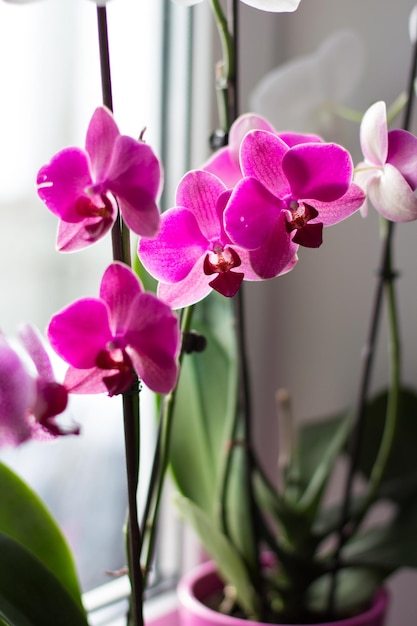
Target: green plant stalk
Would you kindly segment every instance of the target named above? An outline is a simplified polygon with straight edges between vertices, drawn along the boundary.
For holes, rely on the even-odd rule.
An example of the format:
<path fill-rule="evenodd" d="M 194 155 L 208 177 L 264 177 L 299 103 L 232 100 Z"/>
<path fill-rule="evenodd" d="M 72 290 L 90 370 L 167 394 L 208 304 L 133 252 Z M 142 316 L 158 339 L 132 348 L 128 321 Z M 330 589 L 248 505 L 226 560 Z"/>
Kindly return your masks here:
<path fill-rule="evenodd" d="M 128 501 L 127 534 L 127 549 L 128 567 L 132 590 L 129 623 L 133 626 L 139 626 L 143 624 L 143 598 L 145 583 L 140 563 L 140 557 L 141 533 L 138 522 L 137 493 L 139 478 L 140 432 L 140 409 L 138 383 L 128 392 L 123 394 L 123 412 L 125 439 L 125 449 L 127 480 Z"/>
<path fill-rule="evenodd" d="M 179 379 L 174 389 L 164 398 L 163 408 L 154 461 L 156 464 L 152 470 L 151 475 L 151 480 L 148 491 L 148 500 L 145 505 L 145 512 L 152 509 L 152 513 L 147 515 L 143 525 L 144 535 L 147 539 L 143 573 L 145 584 L 151 567 L 156 537 L 158 512 L 160 505 L 166 471 L 169 463 L 170 442 L 174 413 L 176 396 L 179 382 Z M 183 313 L 181 323 L 181 331 L 183 336 L 190 330 L 194 306 L 188 306 Z M 183 348 L 181 348 L 179 359 L 179 368 L 180 370 L 184 354 Z M 143 550 L 145 543 L 142 539 L 140 550 Z"/>
<path fill-rule="evenodd" d="M 391 262 L 391 245 L 394 228 L 394 224 L 389 222 L 386 229 L 381 268 L 382 274 L 379 278 L 371 321 L 369 342 L 367 346 L 357 406 L 357 418 L 352 439 L 352 456 L 346 484 L 341 521 L 338 531 L 338 544 L 335 551 L 335 570 L 333 574 L 330 588 L 328 605 L 330 613 L 334 607 L 337 579 L 337 570 L 340 563 L 340 553 L 348 537 L 346 526 L 352 493 L 353 479 L 358 459 L 366 397 L 369 385 L 370 375 L 373 363 L 373 358 L 381 310 L 384 275 L 384 271 Z M 407 94 L 402 128 L 407 131 L 410 127 L 412 110 L 415 96 L 415 79 L 417 72 L 417 39 L 413 48 L 407 88 Z M 384 462 L 383 458 L 388 452 L 381 451 L 376 457 L 380 469 Z M 382 442 L 383 448 L 388 447 L 387 441 L 391 435 L 383 435 Z M 379 480 L 378 475 L 381 470 L 377 469 L 374 479 L 375 483 Z M 392 375 L 395 376 L 396 367 L 392 367 Z M 395 404 L 395 397 L 391 401 L 391 407 Z M 394 301 L 393 291 L 389 298 Z M 387 410 L 392 411 L 389 401 Z M 396 111 L 389 111 L 391 116 Z M 397 324 L 396 315 L 394 319 Z"/>
<path fill-rule="evenodd" d="M 233 38 L 229 29 L 226 17 L 221 7 L 219 0 L 209 0 L 215 20 L 221 43 L 222 49 L 222 60 L 216 67 L 216 86 L 218 97 L 218 105 L 219 121 L 222 129 L 228 132 L 232 123 L 229 98 L 228 94 L 230 85 L 233 81 L 235 76 L 235 69 L 236 61 L 234 51 L 234 43 Z"/>
<path fill-rule="evenodd" d="M 131 389 L 122 395 L 127 483 L 128 501 L 128 556 L 129 576 L 132 590 L 129 623 L 133 626 L 143 626 L 143 605 L 144 583 L 140 561 L 141 533 L 138 520 L 137 501 L 137 490 L 139 479 L 140 436 L 139 413 L 139 392 L 137 378 Z M 97 19 L 103 103 L 109 110 L 113 111 L 112 90 L 106 7 L 97 7 Z M 119 209 L 112 233 L 113 260 L 125 263 L 131 268 L 130 239 L 129 228 L 124 224 Z"/>
<path fill-rule="evenodd" d="M 380 446 L 370 477 L 363 507 L 355 519 L 351 535 L 358 528 L 376 497 L 394 443 L 398 412 L 400 392 L 400 341 L 397 309 L 394 284 L 395 274 L 392 268 L 391 249 L 387 256 L 387 263 L 384 271 L 385 277 L 385 295 L 387 300 L 389 333 L 388 344 L 390 371 L 390 380 L 387 407 L 384 428 Z M 382 227 L 388 230 L 392 228 L 392 224 L 381 218 Z"/>
<path fill-rule="evenodd" d="M 249 501 L 250 515 L 253 531 L 255 560 L 259 560 L 259 525 L 254 494 L 253 477 L 255 469 L 251 447 L 251 409 L 250 388 L 244 319 L 244 308 L 242 286 L 234 298 L 236 327 L 236 334 L 238 345 L 239 373 L 239 383 L 238 387 L 240 392 L 234 417 L 235 423 L 231 424 L 230 431 L 234 435 L 238 430 L 238 421 L 243 417 L 243 441 L 238 443 L 246 447 L 244 480 Z M 217 67 L 220 74 L 217 78 L 219 121 L 225 131 L 229 132 L 231 124 L 237 116 L 237 33 L 235 33 L 237 4 L 236 0 L 229 0 L 229 23 L 226 18 L 218 0 L 209 0 L 213 12 L 222 46 L 223 58 L 221 63 Z M 231 456 L 235 448 L 232 441 L 226 451 L 226 458 L 223 466 L 222 487 L 219 495 L 220 509 L 220 517 L 226 536 L 228 536 L 227 528 L 226 497 L 232 461 Z M 257 617 L 262 620 L 262 615 L 265 611 L 265 602 L 262 590 L 261 566 L 258 561 L 256 566 L 252 568 L 251 575 L 254 586 L 260 597 L 261 614 Z"/>

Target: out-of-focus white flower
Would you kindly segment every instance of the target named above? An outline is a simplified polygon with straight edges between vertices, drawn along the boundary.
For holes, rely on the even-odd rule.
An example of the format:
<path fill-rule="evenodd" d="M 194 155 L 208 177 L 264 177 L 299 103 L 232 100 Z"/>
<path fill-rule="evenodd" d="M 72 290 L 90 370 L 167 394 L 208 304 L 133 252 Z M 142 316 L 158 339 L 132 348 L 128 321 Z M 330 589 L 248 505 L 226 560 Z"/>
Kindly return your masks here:
<path fill-rule="evenodd" d="M 250 110 L 268 119 L 278 131 L 290 130 L 305 133 L 316 133 L 328 138 L 334 139 L 335 125 L 337 121 L 334 114 L 335 107 L 343 104 L 356 87 L 362 72 L 364 55 L 362 42 L 352 30 L 337 31 L 324 41 L 316 53 L 296 58 L 282 65 L 265 75 L 254 89 L 250 97 Z"/>
<path fill-rule="evenodd" d="M 417 37 L 417 4 L 412 10 L 409 17 L 409 35 L 411 43 L 416 43 Z"/>
<path fill-rule="evenodd" d="M 241 0 L 246 4 L 254 8 L 265 11 L 270 12 L 292 12 L 296 10 L 300 4 L 300 0 Z M 203 1 L 201 0 L 173 0 L 178 4 L 185 6 L 189 6 L 197 4 Z"/>

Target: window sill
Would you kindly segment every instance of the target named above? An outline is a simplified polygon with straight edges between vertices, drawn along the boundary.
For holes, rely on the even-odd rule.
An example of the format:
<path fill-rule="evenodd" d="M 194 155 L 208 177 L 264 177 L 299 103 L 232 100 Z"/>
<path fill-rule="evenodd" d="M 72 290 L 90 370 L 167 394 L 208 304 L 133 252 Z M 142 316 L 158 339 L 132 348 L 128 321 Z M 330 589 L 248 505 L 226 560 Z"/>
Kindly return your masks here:
<path fill-rule="evenodd" d="M 124 576 L 83 594 L 84 605 L 88 613 L 90 626 L 126 626 L 126 614 L 128 606 L 129 582 L 128 577 Z M 145 602 L 144 609 L 144 617 L 146 626 L 178 626 L 177 605 L 176 592 L 171 590 L 159 593 Z"/>

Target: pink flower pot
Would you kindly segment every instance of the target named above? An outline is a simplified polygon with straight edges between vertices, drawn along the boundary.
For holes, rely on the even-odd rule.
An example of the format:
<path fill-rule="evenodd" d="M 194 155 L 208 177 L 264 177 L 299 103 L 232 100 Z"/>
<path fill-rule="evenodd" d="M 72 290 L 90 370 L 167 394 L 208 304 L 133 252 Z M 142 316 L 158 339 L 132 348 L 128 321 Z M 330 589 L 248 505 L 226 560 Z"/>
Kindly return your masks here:
<path fill-rule="evenodd" d="M 183 577 L 178 586 L 179 616 L 180 626 L 259 626 L 259 623 L 222 614 L 206 606 L 203 601 L 220 589 L 222 584 L 216 572 L 215 564 L 210 561 L 199 566 Z M 361 614 L 334 622 L 327 622 L 323 624 L 317 624 L 313 626 L 384 626 L 389 594 L 382 588 L 376 595 L 371 607 Z"/>

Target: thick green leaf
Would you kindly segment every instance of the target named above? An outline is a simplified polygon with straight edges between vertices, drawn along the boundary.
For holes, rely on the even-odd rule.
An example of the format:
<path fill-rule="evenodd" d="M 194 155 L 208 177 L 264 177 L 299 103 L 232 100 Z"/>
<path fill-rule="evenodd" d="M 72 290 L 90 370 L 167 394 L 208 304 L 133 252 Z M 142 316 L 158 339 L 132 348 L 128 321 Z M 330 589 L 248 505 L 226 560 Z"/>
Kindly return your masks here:
<path fill-rule="evenodd" d="M 231 430 L 233 418 L 236 408 L 237 368 L 233 324 L 233 309 L 230 301 L 213 294 L 197 306 L 194 316 L 193 328 L 207 338 L 207 348 L 201 353 L 193 353 L 184 357 L 176 400 L 171 440 L 170 460 L 174 477 L 180 492 L 198 505 L 209 514 L 218 509 L 219 483 L 224 467 L 226 446 L 231 437 Z"/>
<path fill-rule="evenodd" d="M 88 626 L 85 613 L 79 604 L 61 584 L 59 580 L 30 552 L 18 542 L 4 534 L 0 532 L 0 622 L 12 626 Z"/>
<path fill-rule="evenodd" d="M 370 602 L 377 589 L 381 584 L 382 579 L 378 573 L 373 571 L 369 571 L 362 568 L 350 568 L 338 571 L 337 588 L 335 602 L 337 614 L 341 616 L 345 615 L 348 616 L 362 610 L 364 605 Z M 316 580 L 311 586 L 308 591 L 308 609 L 314 613 L 321 614 L 325 614 L 327 610 L 331 580 L 331 575 L 328 574 Z"/>
<path fill-rule="evenodd" d="M 308 423 L 300 430 L 297 455 L 301 482 L 306 485 L 304 492 L 300 498 L 300 504 L 302 508 L 309 509 L 314 515 L 320 502 L 321 498 L 330 476 L 335 462 L 346 443 L 351 427 L 351 416 L 345 413 L 322 421 Z"/>
<path fill-rule="evenodd" d="M 239 551 L 244 557 L 246 562 L 254 572 L 258 566 L 257 551 L 254 539 L 255 535 L 253 525 L 254 521 L 250 512 L 251 506 L 249 490 L 247 486 L 248 466 L 248 452 L 246 446 L 236 445 L 231 450 L 231 459 L 230 476 L 227 484 L 226 499 L 226 519 L 228 536 Z M 242 437 L 239 430 L 236 434 L 237 441 Z"/>
<path fill-rule="evenodd" d="M 235 588 L 237 600 L 249 615 L 257 615 L 257 598 L 250 580 L 247 569 L 239 553 L 220 531 L 205 512 L 186 498 L 177 495 L 176 503 L 184 520 L 192 526 L 206 550 L 216 563 L 220 575 L 226 584 L 231 584 Z"/>
<path fill-rule="evenodd" d="M 63 536 L 58 526 L 38 496 L 17 476 L 8 468 L 0 462 L 0 491 L 1 495 L 0 516 L 0 532 L 10 537 L 21 544 L 35 556 L 46 568 L 50 570 L 73 597 L 76 602 L 81 606 L 81 594 L 71 553 Z"/>
<path fill-rule="evenodd" d="M 352 539 L 345 547 L 342 555 L 345 562 L 351 562 L 360 563 L 384 570 L 389 573 L 398 568 L 404 567 L 417 568 L 417 500 L 402 507 L 397 518 L 387 525 L 375 527 Z"/>
<path fill-rule="evenodd" d="M 380 489 L 382 495 L 389 497 L 398 502 L 409 498 L 413 500 L 417 495 L 417 457 L 415 446 L 417 439 L 417 395 L 409 389 L 401 389 L 398 416 L 394 445 L 384 474 L 383 482 Z M 387 402 L 387 392 L 381 392 L 369 403 L 366 413 L 366 419 L 362 437 L 361 452 L 358 465 L 358 469 L 369 478 L 380 443 L 384 426 Z M 403 481 L 407 481 L 406 488 L 396 489 L 388 488 L 396 480 L 399 487 Z"/>

